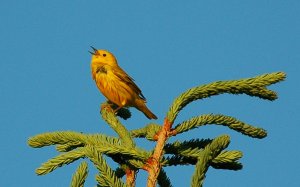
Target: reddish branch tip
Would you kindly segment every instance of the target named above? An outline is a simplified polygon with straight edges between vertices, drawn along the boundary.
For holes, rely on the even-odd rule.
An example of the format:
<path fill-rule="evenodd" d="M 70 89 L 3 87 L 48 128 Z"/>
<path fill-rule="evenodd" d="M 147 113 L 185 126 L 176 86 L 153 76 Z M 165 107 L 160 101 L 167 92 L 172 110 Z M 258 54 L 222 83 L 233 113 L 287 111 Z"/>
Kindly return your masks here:
<path fill-rule="evenodd" d="M 148 158 L 144 166 L 143 165 L 143 169 L 149 172 L 154 167 L 158 165 L 160 165 L 159 161 L 155 158 L 152 156 Z"/>
<path fill-rule="evenodd" d="M 177 131 L 175 129 L 171 129 L 171 131 L 169 133 L 169 137 L 172 136 L 173 136 L 177 135 Z"/>
<path fill-rule="evenodd" d="M 128 168 L 125 170 L 126 176 L 126 183 L 130 186 L 135 186 L 136 175 L 136 171 Z"/>
<path fill-rule="evenodd" d="M 168 131 L 170 131 L 172 125 L 172 121 L 171 123 L 167 118 L 165 118 L 164 123 L 164 128 Z"/>

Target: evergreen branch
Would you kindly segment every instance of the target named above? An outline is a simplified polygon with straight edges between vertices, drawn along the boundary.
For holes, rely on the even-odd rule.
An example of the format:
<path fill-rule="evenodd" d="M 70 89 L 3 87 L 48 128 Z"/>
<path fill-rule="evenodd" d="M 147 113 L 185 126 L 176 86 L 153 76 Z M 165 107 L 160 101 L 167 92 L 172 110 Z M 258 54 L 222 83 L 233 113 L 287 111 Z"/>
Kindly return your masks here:
<path fill-rule="evenodd" d="M 195 165 L 199 156 L 199 155 L 203 154 L 204 148 L 212 142 L 212 140 L 210 139 L 192 139 L 194 140 L 186 141 L 182 142 L 176 141 L 173 143 L 166 144 L 165 149 L 165 153 L 168 154 L 175 154 L 171 157 L 167 157 L 162 161 L 162 165 L 165 166 L 187 165 Z M 215 163 L 215 165 L 224 163 L 228 164 L 233 162 L 237 160 L 242 157 L 242 152 L 238 151 L 222 151 L 219 155 L 212 160 L 212 163 Z"/>
<path fill-rule="evenodd" d="M 135 186 L 136 176 L 137 170 L 133 169 L 128 167 L 125 172 L 126 174 L 126 182 L 127 186 L 133 187 Z"/>
<path fill-rule="evenodd" d="M 84 187 L 84 183 L 87 177 L 88 173 L 88 167 L 87 162 L 82 162 L 77 169 L 72 178 L 71 185 L 69 186 L 74 187 Z"/>
<path fill-rule="evenodd" d="M 212 163 L 218 164 L 225 163 L 229 163 L 234 162 L 240 159 L 241 157 L 242 159 L 243 153 L 240 151 L 222 151 L 219 155 L 212 160 Z"/>
<path fill-rule="evenodd" d="M 222 163 L 220 163 L 216 164 L 212 162 L 211 165 L 214 169 L 219 169 L 234 170 L 241 170 L 243 167 L 244 166 L 240 163 L 236 161 L 232 161 L 234 162 Z"/>
<path fill-rule="evenodd" d="M 165 169 L 161 169 L 159 174 L 157 180 L 158 185 L 162 187 L 172 187 L 172 186 L 171 182 L 169 178 L 164 170 Z"/>
<path fill-rule="evenodd" d="M 142 161 L 138 159 L 136 159 L 129 158 L 127 159 L 127 163 L 128 163 L 134 167 L 134 168 L 138 169 L 142 169 L 144 165 L 144 161 Z"/>
<path fill-rule="evenodd" d="M 232 117 L 223 115 L 219 115 L 207 114 L 208 115 L 203 115 L 192 118 L 177 125 L 174 130 L 175 130 L 176 134 L 177 134 L 196 128 L 200 126 L 212 124 L 221 125 L 229 127 L 229 128 L 248 136 L 255 138 L 263 138 L 267 136 L 267 132 L 264 129 L 252 126 L 238 120 Z"/>
<path fill-rule="evenodd" d="M 104 103 L 101 107 L 101 113 L 102 117 L 110 126 L 119 136 L 126 146 L 131 147 L 135 147 L 135 144 L 133 140 L 130 135 L 130 132 L 126 129 L 124 125 L 122 125 L 113 112 L 112 112 L 109 104 Z"/>
<path fill-rule="evenodd" d="M 244 154 L 240 151 L 222 151 L 219 155 L 212 160 L 211 166 L 216 169 L 220 169 L 235 170 L 239 170 L 243 167 L 241 163 L 237 162 L 243 155 Z"/>
<path fill-rule="evenodd" d="M 111 105 L 106 103 L 107 104 L 103 103 L 101 107 L 101 113 L 102 117 L 110 126 L 119 136 L 122 141 L 123 147 L 138 151 L 134 142 L 130 135 L 130 133 L 125 127 L 118 119 L 116 116 L 112 111 Z M 126 183 L 130 185 L 135 183 L 135 170 L 131 170 L 129 168 L 126 172 Z M 124 109 L 119 110 L 118 114 L 116 115 L 120 115 L 124 117 L 124 115 L 128 115 L 127 117 L 130 117 L 131 115 L 130 111 L 124 108 Z M 125 150 L 121 153 L 123 153 L 127 154 L 127 150 Z M 139 156 L 135 154 L 134 154 L 134 156 Z M 121 158 L 120 160 L 122 162 L 123 162 Z M 125 118 L 127 119 L 125 116 L 124 120 Z"/>
<path fill-rule="evenodd" d="M 83 148 L 79 148 L 66 153 L 63 153 L 51 159 L 44 163 L 38 168 L 36 170 L 36 174 L 40 175 L 44 175 L 51 172 L 57 168 L 67 164 L 69 164 L 79 159 L 84 157 L 85 155 Z"/>
<path fill-rule="evenodd" d="M 126 187 L 126 185 L 122 182 L 120 178 L 117 177 L 115 173 L 108 165 L 102 155 L 102 154 L 97 151 L 94 147 L 90 146 L 86 146 L 84 151 L 85 151 L 86 156 L 91 160 L 99 171 L 101 176 L 101 177 L 96 177 L 97 180 L 99 185 L 102 186 L 106 186 L 101 183 L 100 185 L 99 180 L 99 178 L 100 178 L 103 183 L 104 181 L 106 185 L 107 183 L 107 186 L 122 187 Z"/>
<path fill-rule="evenodd" d="M 152 155 L 148 161 L 145 165 L 145 167 L 149 173 L 147 185 L 153 187 L 155 186 L 158 175 L 161 168 L 159 161 L 161 160 L 163 154 L 164 146 L 169 137 L 175 134 L 177 130 L 171 131 L 172 126 L 178 114 L 186 105 L 195 100 L 200 99 L 206 98 L 214 95 L 218 95 L 222 93 L 241 94 L 247 94 L 251 96 L 256 96 L 265 99 L 273 100 L 277 98 L 275 92 L 261 91 L 262 90 L 267 90 L 266 86 L 280 81 L 285 78 L 285 74 L 281 72 L 276 72 L 278 73 L 273 73 L 255 77 L 254 78 L 244 79 L 236 81 L 220 81 L 206 85 L 195 87 L 185 92 L 175 99 L 169 110 L 165 119 L 163 125 L 162 129 L 158 132 L 156 137 L 157 143 Z M 256 132 L 248 134 L 252 136 L 256 136 Z M 146 166 L 151 164 L 151 167 Z M 256 92 L 258 88 L 260 91 Z M 198 172 L 202 170 L 197 169 Z M 202 181 L 202 179 L 199 180 Z"/>
<path fill-rule="evenodd" d="M 276 83 L 285 79 L 285 74 L 282 72 L 277 72 L 275 73 L 266 74 L 251 78 L 238 80 L 226 81 L 219 81 L 204 85 L 192 88 L 183 93 L 178 97 L 174 101 L 169 110 L 167 114 L 167 118 L 171 124 L 176 118 L 178 114 L 185 106 L 191 102 L 199 99 L 208 98 L 208 97 L 225 93 L 236 94 L 246 94 L 250 96 L 255 96 L 263 99 L 274 100 L 277 98 L 276 93 L 267 89 L 266 86 Z"/>
<path fill-rule="evenodd" d="M 157 133 L 161 130 L 161 126 L 157 124 L 149 124 L 144 127 L 134 130 L 130 131 L 131 135 L 131 137 L 138 138 L 145 138 L 151 141 L 152 141 L 156 140 L 154 138 Z"/>
<path fill-rule="evenodd" d="M 182 154 L 182 151 L 186 151 L 196 149 L 202 149 L 212 141 L 211 139 L 193 139 L 191 140 L 182 142 L 178 141 L 176 141 L 172 143 L 167 143 L 164 148 L 165 152 L 165 154 Z"/>
<path fill-rule="evenodd" d="M 216 169 L 221 169 L 238 170 L 242 168 L 242 165 L 236 161 L 242 157 L 242 152 L 238 151 L 222 151 L 220 154 L 211 161 L 211 166 Z M 195 148 L 194 150 L 193 148 L 193 154 L 192 154 L 186 150 L 175 154 L 175 155 L 167 157 L 163 159 L 162 164 L 165 168 L 167 166 L 188 165 L 195 165 L 197 162 L 199 155 L 203 154 L 204 149 L 199 149 Z"/>
<path fill-rule="evenodd" d="M 109 136 L 101 134 L 91 134 L 86 136 L 84 142 L 85 140 L 85 145 L 89 144 L 90 145 L 97 145 L 110 146 L 114 146 L 114 145 L 118 146 L 122 144 L 121 139 L 114 137 Z"/>
<path fill-rule="evenodd" d="M 184 148 L 186 149 L 181 149 L 177 150 L 177 154 L 180 155 L 187 157 L 197 158 L 199 155 L 199 154 L 203 152 L 203 148 L 192 148 L 194 149 L 188 148 Z"/>
<path fill-rule="evenodd" d="M 37 135 L 33 137 L 29 138 L 28 142 L 29 146 L 36 148 L 37 148 L 45 146 L 53 145 L 57 144 L 78 143 L 78 139 L 81 143 L 82 139 L 83 141 L 85 136 L 81 133 L 74 132 L 70 131 L 66 131 L 62 132 L 57 132 L 45 133 Z"/>
<path fill-rule="evenodd" d="M 222 151 L 218 156 L 211 161 L 211 166 L 216 169 L 238 170 L 242 169 L 242 164 L 236 161 L 240 158 L 240 156 L 239 151 Z M 197 162 L 196 154 L 200 155 L 203 151 L 203 149 L 197 153 L 197 152 L 193 155 L 183 155 L 179 154 L 169 157 L 167 157 L 163 159 L 162 164 L 164 167 L 168 166 L 187 165 L 195 165 Z M 227 152 L 229 153 L 224 153 Z"/>
<path fill-rule="evenodd" d="M 114 162 L 118 163 L 123 170 L 126 171 L 126 169 L 131 168 L 136 169 L 134 170 L 143 169 L 144 163 L 144 161 L 137 159 L 133 158 L 132 156 L 117 154 L 113 155 L 107 155 L 112 158 Z"/>
<path fill-rule="evenodd" d="M 197 100 L 224 93 L 235 94 L 245 94 L 269 100 L 275 100 L 277 96 L 276 92 L 267 89 L 267 86 L 281 81 L 285 78 L 284 72 L 277 72 L 246 79 L 227 81 L 220 81 L 197 87 L 188 90 L 175 99 L 169 110 L 162 126 L 155 124 L 149 124 L 145 127 L 136 130 L 128 131 L 125 127 L 119 120 L 116 115 L 126 119 L 132 115 L 127 108 L 122 108 L 113 114 L 115 107 L 112 103 L 101 104 L 101 113 L 102 117 L 119 136 L 120 138 L 111 137 L 100 134 L 84 134 L 70 131 L 60 132 L 46 133 L 34 136 L 28 140 L 28 144 L 32 147 L 38 148 L 43 146 L 56 145 L 56 149 L 63 153 L 49 160 L 36 169 L 37 175 L 44 175 L 64 165 L 69 164 L 83 157 L 88 157 L 100 172 L 96 177 L 99 186 L 123 186 L 135 186 L 136 172 L 140 169 L 146 169 L 149 173 L 147 185 L 153 187 L 158 183 L 161 186 L 171 186 L 171 182 L 162 168 L 163 166 L 182 165 L 192 164 L 196 166 L 194 174 L 192 178 L 192 186 L 202 186 L 207 171 L 210 166 L 216 169 L 224 169 L 237 170 L 242 168 L 242 164 L 238 162 L 242 156 L 242 152 L 238 151 L 224 151 L 230 141 L 229 136 L 225 135 L 216 138 L 212 140 L 208 139 L 199 139 L 181 142 L 177 141 L 173 143 L 165 144 L 170 137 L 204 125 L 213 124 L 226 126 L 245 135 L 257 138 L 264 138 L 267 134 L 265 130 L 260 128 L 254 127 L 229 116 L 208 114 L 199 116 L 183 122 L 172 129 L 173 124 L 180 111 L 191 102 Z M 82 162 L 77 169 L 72 178 L 71 186 L 83 186 L 88 173 L 87 162 Z M 133 138 L 145 138 L 151 141 L 158 141 L 153 154 L 136 146 Z M 119 168 L 114 171 L 109 167 L 102 155 L 105 154 L 110 157 L 119 164 Z M 121 179 L 126 173 L 126 185 Z M 168 157 L 163 157 L 164 153 L 173 155 Z"/>
<path fill-rule="evenodd" d="M 220 152 L 228 146 L 230 142 L 230 139 L 228 135 L 223 135 L 216 138 L 208 145 L 204 148 L 204 150 L 199 156 L 198 160 L 196 164 L 196 168 L 193 176 L 191 186 L 195 187 L 202 186 L 205 176 L 205 174 L 207 171 L 209 167 L 211 162 L 216 156 L 220 154 Z"/>
<path fill-rule="evenodd" d="M 97 187 L 112 187 L 105 181 L 105 177 L 104 179 L 99 173 L 98 176 L 97 174 L 95 178 L 98 184 L 97 183 Z"/>
<path fill-rule="evenodd" d="M 81 142 L 73 142 L 64 144 L 59 144 L 56 146 L 56 150 L 60 152 L 67 152 L 75 149 L 79 147 L 83 147 L 85 145 Z"/>
<path fill-rule="evenodd" d="M 150 155 L 150 153 L 144 150 L 137 148 L 138 147 L 132 148 L 121 145 L 110 145 L 109 147 L 105 146 L 94 146 L 96 150 L 100 152 L 103 154 L 112 155 L 116 155 L 129 156 L 137 159 L 144 160 L 148 159 Z"/>
<path fill-rule="evenodd" d="M 172 155 L 174 156 L 170 156 L 163 158 L 163 159 L 162 163 L 161 163 L 163 167 L 171 166 L 184 165 L 195 165 L 197 161 L 197 159 L 195 158 L 190 157 L 186 157 L 179 155 Z"/>
<path fill-rule="evenodd" d="M 164 147 L 166 143 L 166 142 L 171 135 L 170 134 L 172 125 L 166 117 L 163 124 L 163 125 L 161 129 L 157 134 L 155 138 L 157 139 L 157 143 L 154 149 L 152 156 L 148 159 L 143 168 L 148 171 L 149 175 L 148 173 L 147 185 L 148 187 L 152 187 L 156 186 L 157 178 L 160 172 L 161 168 L 161 164 L 160 162 L 163 156 L 164 152 Z"/>
<path fill-rule="evenodd" d="M 120 145 L 121 143 L 120 139 L 113 137 L 108 136 L 101 134 L 94 134 L 86 135 L 84 134 L 71 131 L 63 131 L 59 132 L 53 132 L 40 134 L 29 138 L 28 143 L 31 147 L 37 148 L 45 146 L 54 145 L 58 144 L 57 149 L 61 151 L 66 151 L 75 147 L 80 145 L 78 144 L 82 144 L 82 146 L 89 144 L 92 145 L 104 145 L 108 146 L 118 144 L 116 145 Z"/>

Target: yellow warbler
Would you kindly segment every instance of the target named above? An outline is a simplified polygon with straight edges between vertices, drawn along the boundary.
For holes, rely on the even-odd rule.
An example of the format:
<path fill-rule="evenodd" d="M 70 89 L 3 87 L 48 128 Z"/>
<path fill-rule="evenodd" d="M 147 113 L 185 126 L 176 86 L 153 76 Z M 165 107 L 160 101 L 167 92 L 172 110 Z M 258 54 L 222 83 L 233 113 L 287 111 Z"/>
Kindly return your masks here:
<path fill-rule="evenodd" d="M 146 100 L 138 86 L 134 82 L 134 81 L 118 64 L 116 59 L 113 54 L 108 51 L 104 50 L 98 50 L 93 47 L 92 46 L 93 52 L 89 52 L 92 54 L 91 66 L 92 72 L 92 76 L 95 81 L 98 88 L 105 97 L 111 102 L 117 105 L 119 107 L 114 111 L 116 111 L 123 107 L 134 107 L 144 113 L 147 118 L 152 119 L 157 119 L 157 117 L 149 110 L 145 104 Z"/>

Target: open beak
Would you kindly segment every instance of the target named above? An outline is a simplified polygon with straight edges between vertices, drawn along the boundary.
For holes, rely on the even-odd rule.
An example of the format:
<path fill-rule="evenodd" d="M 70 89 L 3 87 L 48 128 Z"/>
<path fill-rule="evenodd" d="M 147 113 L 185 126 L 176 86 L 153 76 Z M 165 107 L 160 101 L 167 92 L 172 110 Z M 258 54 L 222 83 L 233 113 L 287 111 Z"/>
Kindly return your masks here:
<path fill-rule="evenodd" d="M 89 51 L 87 51 L 93 55 L 96 55 L 97 53 L 97 49 L 92 46 L 90 46 L 93 50 L 93 52 Z"/>

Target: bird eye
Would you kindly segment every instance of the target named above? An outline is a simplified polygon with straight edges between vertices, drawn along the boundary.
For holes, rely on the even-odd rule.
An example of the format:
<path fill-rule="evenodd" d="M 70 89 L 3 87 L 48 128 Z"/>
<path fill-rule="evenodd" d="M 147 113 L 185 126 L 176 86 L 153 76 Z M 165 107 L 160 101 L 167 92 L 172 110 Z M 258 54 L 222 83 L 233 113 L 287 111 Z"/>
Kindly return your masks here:
<path fill-rule="evenodd" d="M 103 54 L 103 57 L 106 57 L 106 54 Z"/>

